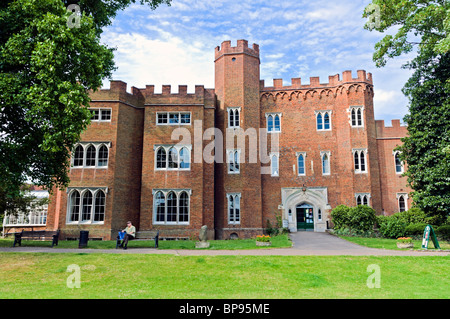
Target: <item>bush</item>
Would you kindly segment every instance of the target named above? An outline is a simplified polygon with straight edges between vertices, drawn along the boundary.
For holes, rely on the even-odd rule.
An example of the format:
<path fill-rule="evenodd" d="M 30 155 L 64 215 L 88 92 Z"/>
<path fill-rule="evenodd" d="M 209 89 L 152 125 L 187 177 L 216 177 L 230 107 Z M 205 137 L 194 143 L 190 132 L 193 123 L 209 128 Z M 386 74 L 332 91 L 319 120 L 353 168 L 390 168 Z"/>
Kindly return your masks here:
<path fill-rule="evenodd" d="M 450 225 L 446 224 L 445 224 L 436 228 L 436 235 L 446 240 L 450 240 Z"/>
<path fill-rule="evenodd" d="M 372 232 L 376 219 L 375 211 L 371 208 L 367 206 L 361 205 L 354 207 L 350 208 L 344 205 L 339 205 L 331 212 L 332 220 L 334 224 L 334 228 L 338 233 L 347 232 L 360 235 L 365 234 Z"/>
<path fill-rule="evenodd" d="M 395 238 L 404 237 L 406 233 L 406 228 L 407 224 L 400 220 L 395 218 L 390 218 L 386 221 L 388 222 L 383 222 L 380 226 L 379 230 L 383 237 L 390 238 Z"/>
<path fill-rule="evenodd" d="M 426 223 L 413 223 L 406 226 L 405 231 L 406 235 L 411 236 L 423 236 L 424 230 L 427 225 Z"/>
<path fill-rule="evenodd" d="M 426 223 L 426 224 L 430 223 L 430 218 L 426 216 L 425 212 L 418 208 L 412 208 L 408 210 L 403 212 L 399 212 L 392 215 L 391 217 L 399 220 L 404 223 L 410 225 L 408 224 Z"/>
<path fill-rule="evenodd" d="M 354 233 L 358 234 L 362 234 L 373 231 L 374 226 L 376 219 L 376 214 L 375 210 L 368 206 L 362 205 L 358 205 L 358 206 L 350 208 L 348 215 L 349 217 L 349 222 L 348 226 Z"/>
<path fill-rule="evenodd" d="M 349 212 L 350 208 L 347 206 L 343 205 L 339 205 L 333 209 L 331 213 L 332 221 L 334 225 L 334 229 L 337 230 L 342 230 L 346 228 L 349 228 L 347 227 L 349 220 Z"/>

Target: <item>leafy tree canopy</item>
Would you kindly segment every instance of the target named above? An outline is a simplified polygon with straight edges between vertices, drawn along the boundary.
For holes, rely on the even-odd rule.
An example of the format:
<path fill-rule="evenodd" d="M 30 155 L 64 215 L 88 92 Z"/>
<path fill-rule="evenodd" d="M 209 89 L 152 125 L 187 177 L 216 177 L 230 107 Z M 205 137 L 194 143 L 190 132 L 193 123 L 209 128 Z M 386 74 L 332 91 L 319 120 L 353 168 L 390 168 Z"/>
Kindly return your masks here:
<path fill-rule="evenodd" d="M 89 124 L 91 115 L 87 108 L 89 104 L 89 90 L 95 90 L 100 87 L 104 78 L 110 77 L 114 69 L 113 50 L 100 43 L 101 28 L 110 24 L 117 11 L 125 8 L 137 0 L 81 0 L 77 1 L 49 0 L 2 0 L 0 4 L 0 188 L 10 196 L 19 196 L 21 186 L 28 181 L 51 189 L 55 186 L 64 187 L 69 183 L 68 174 L 70 158 L 70 151 L 79 139 L 81 133 Z M 69 27 L 68 20 L 72 13 L 66 9 L 69 2 L 80 4 L 80 19 L 77 27 Z M 152 9 L 163 3 L 170 4 L 170 0 L 140 0 L 140 4 L 148 4 Z"/>

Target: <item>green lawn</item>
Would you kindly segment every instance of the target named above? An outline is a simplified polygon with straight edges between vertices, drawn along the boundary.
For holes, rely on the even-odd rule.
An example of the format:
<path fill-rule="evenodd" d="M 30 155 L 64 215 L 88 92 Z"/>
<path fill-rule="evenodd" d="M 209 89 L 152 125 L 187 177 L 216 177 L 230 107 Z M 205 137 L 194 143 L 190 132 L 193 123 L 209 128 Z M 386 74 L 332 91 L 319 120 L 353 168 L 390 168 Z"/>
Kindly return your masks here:
<path fill-rule="evenodd" d="M 183 299 L 206 298 L 210 299 L 221 298 L 227 299 L 244 298 L 258 299 L 273 298 L 408 298 L 431 298 L 446 299 L 450 298 L 449 284 L 450 257 L 359 256 L 188 256 L 133 254 L 104 254 L 68 253 L 64 254 L 44 253 L 0 253 L 0 299 L 13 298 L 150 298 Z M 367 271 L 369 265 L 377 265 L 380 270 L 380 288 L 368 288 L 367 279 L 372 273 Z M 68 265 L 77 265 L 80 270 L 80 288 L 67 288 L 67 281 L 73 273 L 67 271 Z"/>
<path fill-rule="evenodd" d="M 233 250 L 238 249 L 268 249 L 265 247 L 260 247 L 255 245 L 255 239 L 237 239 L 235 240 L 211 240 L 209 249 L 229 249 Z M 195 241 L 189 240 L 159 240 L 159 249 L 195 249 Z M 271 248 L 282 248 L 291 247 L 292 243 L 286 233 L 272 238 L 272 244 Z M 116 245 L 116 241 L 106 241 L 90 240 L 88 243 L 88 248 L 99 249 L 114 249 Z M 128 245 L 128 249 L 135 248 L 154 248 L 154 240 L 137 240 L 135 241 L 130 241 Z M 51 247 L 51 241 L 30 241 L 22 240 L 22 246 L 27 247 Z M 78 241 L 72 241 L 60 240 L 58 244 L 57 248 L 78 248 Z M 6 239 L 0 239 L 0 247 L 11 247 L 14 239 L 8 238 Z"/>
<path fill-rule="evenodd" d="M 368 247 L 373 248 L 389 249 L 400 250 L 396 245 L 397 241 L 396 239 L 378 238 L 369 238 L 349 236 L 339 236 L 339 237 L 357 244 Z M 450 249 L 450 244 L 445 241 L 439 241 L 439 246 L 440 244 L 441 249 L 445 250 Z M 420 240 L 413 240 L 414 244 L 414 249 L 421 249 L 422 241 Z M 427 248 L 433 250 L 434 246 L 431 240 L 430 241 Z"/>

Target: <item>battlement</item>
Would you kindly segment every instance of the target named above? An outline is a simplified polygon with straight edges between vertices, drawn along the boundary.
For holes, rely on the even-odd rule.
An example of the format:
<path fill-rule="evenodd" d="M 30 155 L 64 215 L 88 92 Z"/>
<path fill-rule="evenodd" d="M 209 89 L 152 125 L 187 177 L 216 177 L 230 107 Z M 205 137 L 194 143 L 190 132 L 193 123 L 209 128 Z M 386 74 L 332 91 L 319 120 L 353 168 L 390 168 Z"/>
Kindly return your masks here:
<path fill-rule="evenodd" d="M 320 83 L 320 77 L 310 77 L 310 83 L 302 86 L 301 78 L 291 78 L 291 85 L 287 86 L 283 86 L 283 79 L 273 79 L 273 86 L 269 87 L 265 87 L 265 81 L 263 80 L 260 81 L 260 90 L 263 91 L 291 90 L 318 88 L 335 87 L 344 84 L 349 83 L 353 83 L 364 82 L 373 85 L 372 74 L 368 73 L 364 70 L 358 70 L 356 79 L 352 77 L 352 71 L 346 71 L 343 72 L 341 81 L 339 74 L 333 75 L 328 77 L 328 83 Z"/>
<path fill-rule="evenodd" d="M 398 138 L 402 137 L 407 136 L 407 126 L 405 125 L 401 125 L 400 120 L 398 119 L 395 119 L 391 120 L 392 125 L 390 126 L 386 126 L 384 120 L 375 120 L 376 126 L 377 138 L 381 139 L 386 138 Z"/>
<path fill-rule="evenodd" d="M 210 107 L 214 107 L 214 101 L 215 97 L 214 93 L 214 89 L 205 89 L 203 85 L 195 85 L 195 89 L 194 93 L 187 93 L 188 89 L 187 85 L 178 85 L 178 93 L 172 92 L 172 85 L 162 85 L 162 89 L 161 93 L 155 93 L 155 85 L 146 85 L 146 89 L 140 89 L 145 99 L 145 105 L 158 105 L 156 104 L 164 105 L 201 105 Z"/>
<path fill-rule="evenodd" d="M 215 61 L 219 58 L 224 55 L 233 54 L 240 54 L 242 53 L 250 55 L 259 58 L 259 45 L 257 44 L 253 44 L 251 49 L 248 45 L 248 41 L 246 40 L 240 39 L 242 40 L 237 40 L 237 44 L 236 48 L 231 46 L 231 42 L 230 40 L 222 42 L 221 46 L 217 46 L 215 49 Z"/>

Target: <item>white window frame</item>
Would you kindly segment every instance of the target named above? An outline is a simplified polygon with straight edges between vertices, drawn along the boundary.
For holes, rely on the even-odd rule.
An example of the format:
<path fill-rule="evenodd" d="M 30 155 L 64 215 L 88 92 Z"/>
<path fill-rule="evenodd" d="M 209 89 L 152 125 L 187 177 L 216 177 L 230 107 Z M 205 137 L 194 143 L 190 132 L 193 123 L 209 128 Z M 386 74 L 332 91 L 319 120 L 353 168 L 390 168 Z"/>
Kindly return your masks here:
<path fill-rule="evenodd" d="M 405 205 L 405 210 L 403 211 L 407 211 L 408 209 L 408 197 L 409 199 L 408 193 L 397 193 L 396 195 L 397 201 L 397 205 L 399 213 L 400 211 L 400 198 L 403 197 Z"/>
<path fill-rule="evenodd" d="M 241 154 L 241 150 L 239 149 L 228 149 L 226 150 L 226 154 L 227 170 L 228 174 L 240 174 L 241 164 L 241 158 L 240 160 Z M 238 161 L 237 164 L 238 164 L 238 168 L 236 170 L 236 163 L 234 159 L 236 158 L 236 153 Z M 232 156 L 233 160 L 234 161 L 230 162 L 230 154 L 234 155 Z M 234 166 L 234 170 L 233 168 Z"/>
<path fill-rule="evenodd" d="M 331 175 L 331 151 L 321 151 L 320 154 L 321 161 L 322 173 L 323 176 L 327 176 Z M 328 160 L 328 172 L 324 172 L 324 168 L 323 161 L 325 155 L 327 156 Z"/>
<path fill-rule="evenodd" d="M 279 153 L 277 152 L 270 152 L 269 157 L 270 155 L 270 162 L 271 176 L 274 177 L 279 177 L 280 175 L 280 170 Z M 274 163 L 273 161 L 273 157 L 275 157 L 277 162 L 277 170 L 274 174 L 273 167 Z"/>
<path fill-rule="evenodd" d="M 306 176 L 306 161 L 307 153 L 305 152 L 296 152 L 296 156 L 297 174 L 299 176 Z M 303 163 L 304 173 L 300 173 L 299 166 L 299 157 L 302 156 L 303 156 Z"/>
<path fill-rule="evenodd" d="M 364 198 L 365 198 L 367 202 L 367 206 L 371 207 L 371 201 L 370 203 L 371 198 L 371 194 L 369 193 L 355 193 L 355 202 L 357 206 L 358 204 L 358 198 L 360 198 L 361 202 L 360 206 L 361 205 L 364 205 Z"/>
<path fill-rule="evenodd" d="M 67 201 L 66 224 L 69 225 L 95 225 L 104 224 L 106 217 L 106 204 L 108 191 L 108 187 L 67 187 Z M 94 221 L 95 213 L 95 208 L 96 196 L 101 190 L 105 196 L 105 201 L 103 219 L 102 221 Z M 90 215 L 90 219 L 82 221 L 83 207 L 83 200 L 84 196 L 87 192 L 91 192 L 92 196 L 92 201 Z M 80 202 L 78 216 L 78 221 L 72 221 L 71 218 L 72 203 L 71 200 L 72 195 L 76 190 L 80 195 Z"/>
<path fill-rule="evenodd" d="M 153 201 L 153 212 L 152 223 L 155 225 L 190 225 L 191 201 L 192 190 L 190 189 L 152 189 Z M 176 196 L 176 221 L 167 221 L 168 203 L 167 196 L 168 198 L 169 193 L 174 193 Z M 155 200 L 157 192 L 161 192 L 164 196 L 165 200 L 165 204 L 164 209 L 165 209 L 164 216 L 164 221 L 157 221 L 157 208 Z M 188 221 L 179 221 L 180 213 L 180 196 L 183 192 L 188 194 Z"/>
<path fill-rule="evenodd" d="M 269 113 L 265 113 L 266 121 L 266 125 L 267 133 L 281 133 L 281 121 L 282 113 L 280 112 L 271 112 Z M 278 130 L 276 130 L 275 119 L 278 116 L 280 124 Z M 272 117 L 272 125 L 270 128 L 269 123 L 269 118 Z M 272 130 L 269 129 L 273 128 L 272 129 Z"/>
<path fill-rule="evenodd" d="M 192 123 L 192 113 L 188 111 L 167 112 L 163 112 L 157 111 L 155 117 L 155 121 L 156 125 L 168 126 L 185 125 L 191 125 Z M 181 123 L 181 118 L 182 114 L 189 114 L 189 123 Z M 178 114 L 178 123 L 170 123 L 170 115 L 172 115 L 173 114 Z M 167 122 L 165 123 L 163 123 L 159 122 L 159 117 L 158 119 L 159 114 L 166 115 Z"/>
<path fill-rule="evenodd" d="M 228 193 L 226 194 L 227 198 L 227 204 L 228 202 L 227 209 L 227 216 L 228 224 L 239 225 L 241 222 L 241 215 L 242 217 L 241 208 L 241 193 Z M 232 221 L 230 214 L 231 198 L 232 197 L 234 201 L 233 214 L 234 217 Z M 236 218 L 237 214 L 236 213 L 236 198 L 239 198 L 239 213 L 238 218 Z"/>
<path fill-rule="evenodd" d="M 349 110 L 350 114 L 350 123 L 351 127 L 358 128 L 364 127 L 364 111 L 365 107 L 363 106 L 350 106 Z M 355 112 L 355 117 L 356 123 L 354 126 L 353 121 L 353 112 Z M 359 109 L 361 116 L 361 123 L 359 123 L 358 112 Z"/>
<path fill-rule="evenodd" d="M 399 151 L 393 151 L 394 161 L 394 168 L 397 175 L 400 175 L 404 173 L 404 164 L 399 157 L 398 159 L 400 162 L 401 167 L 401 171 L 399 173 L 397 170 L 397 157 L 402 153 Z"/>
<path fill-rule="evenodd" d="M 157 171 L 190 171 L 192 166 L 192 145 L 184 145 L 176 144 L 172 145 L 162 144 L 155 144 L 153 150 L 154 148 L 154 170 Z M 158 151 L 160 148 L 164 149 L 166 153 L 166 163 L 165 167 L 161 168 L 157 168 L 157 157 Z M 180 168 L 181 160 L 180 153 L 183 148 L 187 149 L 188 150 L 189 158 L 189 167 L 187 168 Z M 177 167 L 175 168 L 170 168 L 169 165 L 169 152 L 172 148 L 176 150 L 177 154 Z"/>
<path fill-rule="evenodd" d="M 112 108 L 89 108 L 90 111 L 97 111 L 98 109 L 98 119 L 92 119 L 91 117 L 91 122 L 111 122 L 112 116 Z M 102 119 L 102 116 L 103 112 L 107 112 L 108 110 L 110 114 L 109 119 L 105 120 Z"/>
<path fill-rule="evenodd" d="M 367 148 L 360 148 L 356 149 L 352 149 L 352 155 L 354 172 L 357 174 L 368 173 L 368 160 L 367 162 L 368 155 L 367 157 L 368 152 Z M 364 159 L 364 170 L 361 169 L 361 161 L 363 157 Z M 356 168 L 355 155 L 356 153 L 358 160 L 358 168 Z"/>
<path fill-rule="evenodd" d="M 75 144 L 73 150 L 71 154 L 71 169 L 107 169 L 109 165 L 110 152 L 111 146 L 111 142 L 80 142 Z M 78 146 L 81 146 L 83 149 L 83 166 L 74 166 L 75 155 L 75 151 Z M 108 152 L 107 165 L 99 166 L 99 151 L 102 146 L 106 147 Z M 87 166 L 87 151 L 90 146 L 93 146 L 95 149 L 95 166 Z"/>
<path fill-rule="evenodd" d="M 315 121 L 316 131 L 332 131 L 332 110 L 322 110 L 318 111 L 315 111 Z M 327 130 L 325 127 L 325 114 L 328 114 L 329 120 L 329 127 Z M 322 119 L 322 128 L 319 129 L 318 124 L 318 118 L 319 114 L 321 115 Z"/>
<path fill-rule="evenodd" d="M 241 107 L 227 107 L 227 120 L 228 128 L 240 128 L 241 116 Z M 239 116 L 238 125 L 234 125 L 236 124 L 235 115 L 236 111 Z M 231 119 L 230 114 L 233 113 L 233 123 L 231 123 Z"/>

